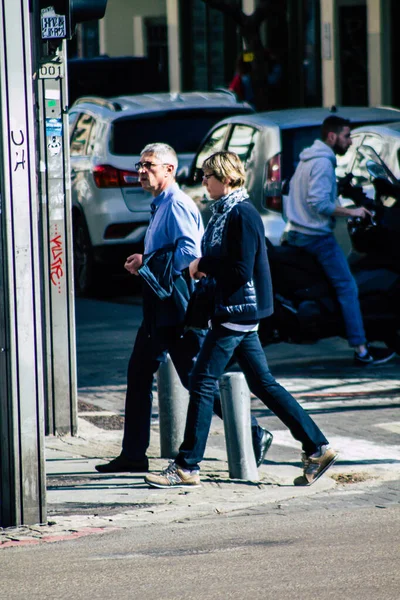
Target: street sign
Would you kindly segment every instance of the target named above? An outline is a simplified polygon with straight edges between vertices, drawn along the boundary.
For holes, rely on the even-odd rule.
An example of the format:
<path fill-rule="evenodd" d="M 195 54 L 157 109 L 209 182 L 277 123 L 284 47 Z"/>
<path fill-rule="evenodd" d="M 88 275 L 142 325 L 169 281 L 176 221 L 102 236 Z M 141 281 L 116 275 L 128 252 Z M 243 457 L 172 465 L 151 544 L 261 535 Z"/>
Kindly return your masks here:
<path fill-rule="evenodd" d="M 52 62 L 44 63 L 40 65 L 39 72 L 39 79 L 57 79 L 64 76 L 64 67 L 63 63 L 54 61 Z"/>
<path fill-rule="evenodd" d="M 41 35 L 42 39 L 62 39 L 67 37 L 67 21 L 65 15 L 57 15 L 52 7 L 41 10 Z"/>

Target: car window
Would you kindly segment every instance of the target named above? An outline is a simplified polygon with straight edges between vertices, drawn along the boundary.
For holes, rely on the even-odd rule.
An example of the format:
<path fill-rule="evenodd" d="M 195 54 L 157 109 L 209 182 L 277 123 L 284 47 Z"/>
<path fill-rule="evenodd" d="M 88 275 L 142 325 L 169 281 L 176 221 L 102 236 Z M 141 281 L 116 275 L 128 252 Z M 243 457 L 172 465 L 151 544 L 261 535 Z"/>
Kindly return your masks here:
<path fill-rule="evenodd" d="M 226 124 L 216 129 L 215 129 L 207 139 L 201 148 L 196 158 L 195 164 L 195 168 L 201 170 L 204 160 L 210 156 L 210 155 L 223 149 L 223 145 L 225 136 L 229 126 L 230 125 Z"/>
<path fill-rule="evenodd" d="M 259 134 L 258 130 L 254 129 L 253 127 L 242 125 L 235 125 L 230 136 L 229 141 L 227 146 L 227 150 L 234 152 L 239 155 L 240 158 L 245 165 L 250 156 Z"/>
<path fill-rule="evenodd" d="M 384 141 L 382 137 L 377 135 L 366 135 L 363 139 L 362 146 L 359 147 L 356 153 L 354 162 L 352 168 L 352 172 L 354 177 L 353 184 L 358 185 L 364 185 L 372 180 L 368 172 L 366 166 L 367 161 L 371 159 L 368 153 L 363 151 L 363 146 L 368 146 L 373 148 L 379 156 L 380 154 L 381 156 L 384 145 Z"/>
<path fill-rule="evenodd" d="M 217 110 L 183 110 L 159 114 L 155 116 L 145 116 L 133 119 L 125 118 L 114 121 L 112 129 L 110 152 L 117 155 L 139 155 L 146 144 L 157 140 L 171 145 L 177 153 L 195 153 L 204 137 L 214 124 L 237 111 Z"/>
<path fill-rule="evenodd" d="M 73 130 L 77 119 L 79 115 L 79 113 L 72 111 L 71 110 L 68 114 L 68 118 L 69 136 Z"/>
<path fill-rule="evenodd" d="M 321 130 L 320 126 L 310 126 L 308 127 L 302 127 L 291 129 L 283 129 L 281 134 L 282 138 L 282 162 L 281 166 L 282 170 L 282 180 L 291 178 L 299 161 L 299 155 L 304 148 L 311 146 L 315 140 L 320 138 Z"/>
<path fill-rule="evenodd" d="M 82 113 L 78 118 L 74 129 L 71 136 L 70 151 L 71 156 L 82 156 L 88 154 L 89 149 L 89 142 L 92 138 L 92 128 L 94 125 L 95 121 L 93 117 L 84 113 Z"/>

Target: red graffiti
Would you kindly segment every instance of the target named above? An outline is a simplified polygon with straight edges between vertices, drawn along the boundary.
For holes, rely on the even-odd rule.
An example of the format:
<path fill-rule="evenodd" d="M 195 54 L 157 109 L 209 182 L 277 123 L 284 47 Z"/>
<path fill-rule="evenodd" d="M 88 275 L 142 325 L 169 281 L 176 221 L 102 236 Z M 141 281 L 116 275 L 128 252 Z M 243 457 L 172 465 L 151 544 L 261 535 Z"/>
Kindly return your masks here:
<path fill-rule="evenodd" d="M 61 235 L 57 235 L 50 240 L 51 261 L 50 266 L 50 278 L 53 285 L 58 286 L 60 292 L 60 279 L 64 276 L 63 267 L 63 257 L 62 259 L 63 252 Z"/>

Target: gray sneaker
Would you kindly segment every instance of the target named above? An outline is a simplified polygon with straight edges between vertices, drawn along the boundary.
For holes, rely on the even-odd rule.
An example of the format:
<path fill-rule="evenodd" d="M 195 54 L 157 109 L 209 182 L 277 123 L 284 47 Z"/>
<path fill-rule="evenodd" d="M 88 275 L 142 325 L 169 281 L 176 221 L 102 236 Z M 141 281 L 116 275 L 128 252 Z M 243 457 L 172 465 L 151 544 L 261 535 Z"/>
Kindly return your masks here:
<path fill-rule="evenodd" d="M 332 466 L 338 457 L 338 453 L 334 450 L 323 444 L 318 452 L 308 456 L 304 453 L 302 454 L 303 470 L 303 475 L 294 479 L 294 485 L 299 486 L 308 486 L 313 484 L 326 470 Z"/>
<path fill-rule="evenodd" d="M 182 469 L 173 461 L 171 461 L 168 467 L 159 474 L 150 474 L 145 477 L 145 482 L 152 487 L 159 488 L 184 487 L 199 487 L 201 484 L 198 470 L 192 471 L 187 471 Z"/>

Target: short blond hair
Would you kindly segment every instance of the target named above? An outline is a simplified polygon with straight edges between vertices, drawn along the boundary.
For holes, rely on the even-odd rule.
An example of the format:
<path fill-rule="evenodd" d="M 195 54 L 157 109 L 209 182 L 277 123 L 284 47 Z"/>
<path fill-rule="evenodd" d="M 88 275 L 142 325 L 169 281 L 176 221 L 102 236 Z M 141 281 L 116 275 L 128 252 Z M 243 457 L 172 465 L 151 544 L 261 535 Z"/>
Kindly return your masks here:
<path fill-rule="evenodd" d="M 209 157 L 203 162 L 202 169 L 210 170 L 217 179 L 221 181 L 227 179 L 231 179 L 231 188 L 238 188 L 244 185 L 246 176 L 244 166 L 240 158 L 236 153 L 228 151 L 221 151 L 215 153 Z"/>

